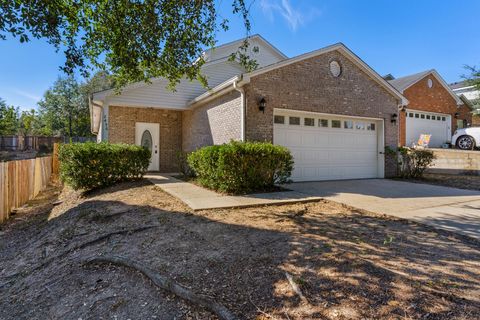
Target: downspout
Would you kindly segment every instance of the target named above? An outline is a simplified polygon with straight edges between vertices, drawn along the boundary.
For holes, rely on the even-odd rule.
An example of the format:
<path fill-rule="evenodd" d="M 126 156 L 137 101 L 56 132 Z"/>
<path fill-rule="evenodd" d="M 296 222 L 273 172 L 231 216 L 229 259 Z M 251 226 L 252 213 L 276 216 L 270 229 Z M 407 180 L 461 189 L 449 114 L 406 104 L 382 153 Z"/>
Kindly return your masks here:
<path fill-rule="evenodd" d="M 89 99 L 90 119 L 90 132 L 95 135 L 97 136 L 97 141 L 99 135 L 103 138 L 102 129 L 103 125 L 104 107 L 103 105 L 97 104 L 93 102 L 93 94 L 91 94 L 90 93 L 88 101 Z M 94 120 L 94 107 L 96 107 L 100 108 L 100 117 L 97 132 L 94 132 L 95 123 Z"/>
<path fill-rule="evenodd" d="M 238 82 L 241 81 L 241 77 L 240 80 L 235 80 L 233 83 L 233 88 L 240 93 L 240 97 L 241 101 L 240 103 L 241 107 L 241 121 L 240 119 L 241 126 L 240 131 L 241 141 L 246 141 L 245 127 L 246 111 L 245 91 L 242 87 L 238 85 Z"/>

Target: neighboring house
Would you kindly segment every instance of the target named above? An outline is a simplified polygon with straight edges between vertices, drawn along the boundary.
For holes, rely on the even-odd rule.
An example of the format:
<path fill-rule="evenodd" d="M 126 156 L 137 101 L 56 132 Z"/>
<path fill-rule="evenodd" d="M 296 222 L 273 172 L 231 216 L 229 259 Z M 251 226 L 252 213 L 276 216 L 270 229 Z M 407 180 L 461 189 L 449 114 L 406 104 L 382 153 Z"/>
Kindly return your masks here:
<path fill-rule="evenodd" d="M 437 71 L 432 69 L 415 74 L 395 79 L 389 75 L 389 82 L 401 93 L 408 99 L 409 103 L 399 114 L 399 135 L 400 145 L 405 146 L 410 146 L 417 143 L 421 134 L 430 134 L 431 138 L 429 147 L 440 147 L 445 143 L 451 141 L 451 136 L 456 129 L 467 126 L 472 123 L 471 105 L 467 100 L 456 95 L 450 88 Z"/>
<path fill-rule="evenodd" d="M 201 71 L 207 75 L 211 89 L 207 91 L 198 82 L 182 81 L 173 93 L 166 88 L 167 80 L 154 78 L 151 83 L 138 83 L 128 86 L 118 95 L 112 90 L 95 93 L 91 100 L 92 131 L 98 134 L 98 140 L 104 141 L 142 144 L 152 149 L 152 161 L 149 169 L 167 172 L 177 171 L 177 154 L 194 150 L 203 146 L 224 143 L 235 140 L 267 141 L 286 146 L 291 150 L 295 160 L 294 181 L 366 178 L 378 178 L 395 175 L 396 165 L 391 159 L 385 159 L 384 150 L 386 146 L 393 147 L 398 146 L 398 128 L 396 118 L 399 108 L 409 103 L 396 89 L 341 43 L 291 58 L 288 58 L 257 34 L 251 40 L 260 50 L 252 56 L 259 64 L 259 69 L 248 73 L 236 62 L 227 61 L 230 53 L 235 52 L 243 39 L 205 52 L 206 63 Z"/>
<path fill-rule="evenodd" d="M 471 85 L 467 80 L 459 82 L 453 83 L 449 85 L 452 90 L 459 96 L 463 95 L 472 103 L 474 111 L 473 112 L 472 122 L 472 126 L 480 126 L 480 90 L 477 86 Z"/>

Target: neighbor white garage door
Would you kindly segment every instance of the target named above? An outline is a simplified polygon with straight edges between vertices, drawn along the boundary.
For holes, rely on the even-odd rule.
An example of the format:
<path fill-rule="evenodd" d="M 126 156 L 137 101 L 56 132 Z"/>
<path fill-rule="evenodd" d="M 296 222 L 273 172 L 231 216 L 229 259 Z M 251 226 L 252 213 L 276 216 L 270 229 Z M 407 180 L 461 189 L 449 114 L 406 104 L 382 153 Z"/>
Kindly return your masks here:
<path fill-rule="evenodd" d="M 446 141 L 451 142 L 451 119 L 449 115 L 445 114 L 423 112 L 412 110 L 407 110 L 406 115 L 406 146 L 412 146 L 413 143 L 417 143 L 421 134 L 429 134 L 432 136 L 428 147 L 441 147 Z"/>
<path fill-rule="evenodd" d="M 294 156 L 295 168 L 291 179 L 295 181 L 308 181 L 371 178 L 383 177 L 383 156 L 379 154 L 378 145 L 383 145 L 383 123 L 377 120 L 354 118 L 348 118 L 340 116 L 295 112 L 282 110 L 276 111 L 274 117 L 274 143 L 289 148 Z"/>

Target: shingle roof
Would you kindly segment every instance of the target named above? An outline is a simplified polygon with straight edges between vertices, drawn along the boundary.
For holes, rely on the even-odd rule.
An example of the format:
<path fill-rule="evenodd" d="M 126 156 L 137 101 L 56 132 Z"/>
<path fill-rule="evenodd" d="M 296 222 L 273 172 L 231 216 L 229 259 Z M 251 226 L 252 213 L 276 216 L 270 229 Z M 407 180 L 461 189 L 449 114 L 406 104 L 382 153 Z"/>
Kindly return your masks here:
<path fill-rule="evenodd" d="M 395 87 L 398 91 L 402 92 L 408 87 L 421 79 L 434 70 L 427 70 L 418 73 L 399 78 L 392 80 L 389 81 L 390 84 Z"/>
<path fill-rule="evenodd" d="M 465 80 L 461 81 L 449 84 L 449 87 L 452 89 L 457 89 L 469 86 L 468 80 Z"/>
<path fill-rule="evenodd" d="M 438 73 L 435 69 L 431 69 L 422 72 L 388 81 L 392 86 L 402 94 L 405 90 L 425 77 L 430 74 L 437 79 L 440 83 L 449 93 L 453 97 L 459 106 L 464 103 L 461 100 L 452 90 L 442 77 Z"/>

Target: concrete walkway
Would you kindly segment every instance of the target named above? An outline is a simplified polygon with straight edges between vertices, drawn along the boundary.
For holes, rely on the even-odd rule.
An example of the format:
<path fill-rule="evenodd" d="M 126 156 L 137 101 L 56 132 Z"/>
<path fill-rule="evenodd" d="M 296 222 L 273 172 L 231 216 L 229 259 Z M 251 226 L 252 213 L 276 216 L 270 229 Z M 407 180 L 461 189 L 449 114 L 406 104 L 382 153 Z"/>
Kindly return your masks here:
<path fill-rule="evenodd" d="M 350 180 L 294 183 L 285 186 L 289 191 L 253 194 L 242 196 L 233 196 L 223 195 L 177 179 L 165 174 L 150 174 L 145 177 L 166 192 L 181 200 L 194 210 L 243 207 L 276 204 L 283 204 L 314 201 L 324 199 L 330 200 L 375 213 L 385 214 L 416 221 L 439 228 L 457 232 L 476 238 L 480 240 L 480 192 L 432 185 L 383 179 Z"/>
<path fill-rule="evenodd" d="M 320 197 L 372 212 L 396 216 L 401 218 L 413 220 L 433 226 L 457 232 L 480 239 L 480 192 L 432 185 L 383 179 L 369 179 L 363 180 L 331 181 L 295 183 L 288 185 L 289 189 L 314 197 Z"/>
<path fill-rule="evenodd" d="M 149 174 L 144 177 L 166 192 L 182 201 L 194 210 L 198 210 L 224 208 L 233 208 L 277 204 L 282 204 L 314 201 L 323 199 L 320 197 L 307 195 L 307 194 L 295 191 L 283 191 L 279 192 L 251 194 L 243 196 L 232 196 L 220 194 L 181 180 L 175 178 L 170 175 L 162 174 Z"/>

